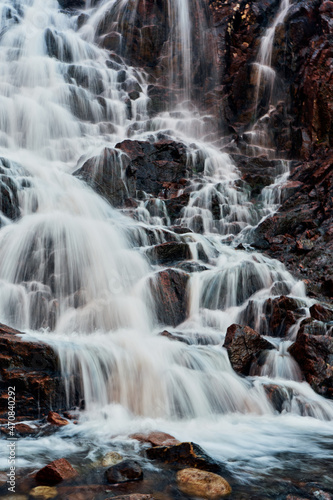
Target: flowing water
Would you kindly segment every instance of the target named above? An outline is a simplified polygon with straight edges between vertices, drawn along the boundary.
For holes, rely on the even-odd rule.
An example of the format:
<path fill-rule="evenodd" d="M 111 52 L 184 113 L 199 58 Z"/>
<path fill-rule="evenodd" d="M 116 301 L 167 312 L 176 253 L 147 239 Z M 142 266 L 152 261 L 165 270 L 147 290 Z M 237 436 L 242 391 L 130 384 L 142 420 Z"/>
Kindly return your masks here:
<path fill-rule="evenodd" d="M 160 430 L 173 433 L 178 439 L 197 442 L 216 458 L 222 460 L 241 484 L 266 476 L 291 477 L 300 466 L 307 478 L 315 478 L 322 464 L 332 456 L 333 404 L 314 393 L 305 382 L 301 382 L 299 369 L 287 351 L 288 343 L 274 339 L 277 348 L 269 353 L 263 366 L 246 379 L 233 372 L 223 343 L 227 327 L 235 322 L 247 323 L 251 314 L 257 331 L 269 336 L 264 311 L 266 300 L 282 293 L 298 298 L 300 317 L 305 317 L 312 302 L 305 295 L 304 284 L 295 280 L 280 263 L 249 249 L 246 238 L 249 230 L 278 207 L 282 185 L 288 174 L 287 164 L 282 163 L 274 183 L 263 191 L 259 208 L 252 203 L 231 158 L 203 139 L 211 132 L 211 121 L 190 102 L 193 79 L 191 72 L 192 43 L 191 20 L 194 9 L 201 10 L 201 2 L 169 0 L 167 14 L 172 29 L 165 53 L 174 60 L 167 72 L 169 84 L 181 90 L 171 108 L 149 116 L 148 75 L 126 62 L 125 37 L 131 37 L 139 2 L 109 0 L 86 10 L 84 25 L 79 14 L 62 12 L 56 1 L 24 0 L 13 3 L 2 1 L 0 49 L 0 131 L 2 192 L 18 203 L 15 223 L 5 211 L 1 219 L 0 242 L 0 321 L 25 331 L 27 341 L 38 338 L 50 344 L 59 355 L 69 403 L 77 390 L 86 403 L 78 425 L 70 424 L 55 435 L 19 441 L 18 466 L 37 467 L 62 456 L 86 468 L 111 447 L 120 447 L 130 454 L 138 449 L 127 436 L 136 431 Z M 189 164 L 201 159 L 202 171 L 188 182 L 189 202 L 177 223 L 194 231 L 174 234 L 164 201 L 145 197 L 134 211 L 134 219 L 114 208 L 72 173 L 89 159 L 126 138 L 155 141 L 162 136 L 185 143 Z M 188 285 L 188 309 L 186 321 L 176 327 L 159 323 L 152 283 L 162 267 L 150 263 L 146 253 L 150 246 L 148 231 L 153 232 L 157 243 L 166 241 L 166 234 L 189 245 L 193 270 Z M 123 41 L 117 56 L 95 45 L 99 24 L 106 15 Z M 284 399 L 282 413 L 278 413 L 269 400 L 265 387 L 276 386 Z M 174 342 L 157 334 L 164 329 L 186 338 L 188 343 Z M 120 177 L 123 171 L 123 158 L 119 151 L 113 155 Z M 128 112 L 129 92 L 135 87 L 139 94 Z M 5 468 L 6 451 L 0 463 Z"/>

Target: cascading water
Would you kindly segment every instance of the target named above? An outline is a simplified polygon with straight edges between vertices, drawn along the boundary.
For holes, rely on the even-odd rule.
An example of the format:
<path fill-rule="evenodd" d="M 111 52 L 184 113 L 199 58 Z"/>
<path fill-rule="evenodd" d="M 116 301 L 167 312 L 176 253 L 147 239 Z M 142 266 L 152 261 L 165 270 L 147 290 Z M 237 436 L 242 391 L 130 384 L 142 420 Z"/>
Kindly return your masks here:
<path fill-rule="evenodd" d="M 290 0 L 282 0 L 272 25 L 267 29 L 261 40 L 257 60 L 253 65 L 255 73 L 256 86 L 255 95 L 255 105 L 253 117 L 255 122 L 252 130 L 246 133 L 247 140 L 251 146 L 249 146 L 249 153 L 255 154 L 259 152 L 274 158 L 275 154 L 274 148 L 271 143 L 269 131 L 269 116 L 278 106 L 277 98 L 280 94 L 278 86 L 277 76 L 272 64 L 273 45 L 277 27 L 283 23 L 290 7 Z"/>
<path fill-rule="evenodd" d="M 281 463 L 274 455 L 290 452 L 290 442 L 295 455 L 307 455 L 310 441 L 317 461 L 329 457 L 326 447 L 333 417 L 333 405 L 314 393 L 306 383 L 299 382 L 297 369 L 292 362 L 281 362 L 282 351 L 271 351 L 261 372 L 247 378 L 238 376 L 232 369 L 226 351 L 221 347 L 228 325 L 246 320 L 254 310 L 257 330 L 267 334 L 262 316 L 265 300 L 282 292 L 301 298 L 304 308 L 310 305 L 302 283 L 297 283 L 281 264 L 263 255 L 236 248 L 245 232 L 277 207 L 280 181 L 263 192 L 264 208 L 259 210 L 252 204 L 230 157 L 201 139 L 207 134 L 206 117 L 193 106 L 183 106 L 183 100 L 190 100 L 192 80 L 191 2 L 169 0 L 167 13 L 177 45 L 169 41 L 168 55 L 181 54 L 168 71 L 168 81 L 182 90 L 174 107 L 149 117 L 146 74 L 125 63 L 124 40 L 126 27 L 133 25 L 138 2 L 111 0 L 88 10 L 86 23 L 80 27 L 79 15 L 69 15 L 60 11 L 57 1 L 2 3 L 0 51 L 1 135 L 1 181 L 11 197 L 18 200 L 17 214 L 3 214 L 0 235 L 0 321 L 26 331 L 25 339 L 40 339 L 50 344 L 59 355 L 69 401 L 76 390 L 85 401 L 86 409 L 78 426 L 69 425 L 55 436 L 20 442 L 19 466 L 37 466 L 59 456 L 73 457 L 86 451 L 88 465 L 105 449 L 105 434 L 126 436 L 135 430 L 163 429 L 181 439 L 199 442 L 215 457 L 225 461 L 230 470 L 247 482 L 264 457 L 268 472 Z M 194 232 L 174 233 L 172 227 L 157 225 L 169 218 L 164 204 L 148 196 L 133 210 L 134 220 L 117 211 L 72 173 L 86 162 L 126 138 L 155 142 L 161 136 L 182 142 L 187 146 L 189 164 L 198 164 L 199 157 L 203 167 L 195 179 L 188 181 L 189 203 L 177 221 Z M 204 270 L 191 273 L 188 289 L 189 302 L 187 319 L 175 328 L 160 323 L 156 311 L 158 305 L 151 284 L 162 267 L 151 265 L 146 256 L 150 244 L 147 231 L 153 231 L 157 243 L 166 241 L 166 234 L 190 246 L 192 262 Z M 114 21 L 115 31 L 122 41 L 117 57 L 94 44 L 104 16 Z M 282 414 L 277 414 L 268 397 L 265 386 L 278 386 L 285 401 Z M 175 342 L 158 335 L 163 326 L 187 339 L 188 343 Z M 121 154 L 112 155 L 122 177 Z M 129 94 L 134 88 L 139 96 L 129 107 Z M 195 9 L 202 9 L 202 2 L 195 1 Z M 31 446 L 36 450 L 31 460 Z"/>

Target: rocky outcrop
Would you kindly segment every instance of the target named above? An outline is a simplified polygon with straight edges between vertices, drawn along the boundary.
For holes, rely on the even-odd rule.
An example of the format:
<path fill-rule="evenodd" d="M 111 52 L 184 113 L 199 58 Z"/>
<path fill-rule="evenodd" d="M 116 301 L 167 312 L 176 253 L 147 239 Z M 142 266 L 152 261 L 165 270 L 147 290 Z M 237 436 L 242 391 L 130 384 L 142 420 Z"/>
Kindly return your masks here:
<path fill-rule="evenodd" d="M 90 158 L 78 169 L 73 174 L 86 182 L 98 193 L 110 202 L 114 207 L 127 207 L 130 200 L 137 196 L 144 199 L 152 196 L 164 199 L 177 199 L 182 193 L 186 179 L 190 173 L 187 163 L 187 155 L 185 146 L 181 143 L 167 140 L 163 140 L 153 143 L 144 141 L 126 140 L 111 148 L 106 148 L 97 156 Z"/>
<path fill-rule="evenodd" d="M 333 150 L 323 157 L 318 153 L 312 160 L 305 162 L 298 162 L 293 164 L 290 179 L 284 194 L 284 200 L 278 213 L 262 222 L 252 235 L 252 245 L 260 249 L 264 249 L 269 255 L 284 262 L 290 270 L 300 278 L 307 281 L 308 292 L 320 297 L 333 297 L 332 279 L 333 253 Z"/>
<path fill-rule="evenodd" d="M 6 416 L 8 408 L 7 390 L 9 386 L 16 386 L 16 416 L 33 417 L 47 415 L 51 409 L 63 409 L 66 405 L 65 389 L 61 377 L 59 363 L 56 355 L 50 346 L 41 342 L 33 342 L 25 341 L 22 333 L 0 324 L 0 339 L 1 383 L 2 395 L 0 399 L 0 415 Z"/>
<path fill-rule="evenodd" d="M 249 375 L 252 363 L 255 362 L 263 351 L 270 350 L 276 348 L 272 344 L 260 336 L 261 335 L 247 326 L 243 327 L 239 325 L 233 324 L 227 330 L 224 346 L 227 350 L 231 365 L 235 371 L 244 375 Z"/>
<path fill-rule="evenodd" d="M 184 321 L 187 315 L 187 293 L 186 289 L 189 278 L 189 274 L 175 269 L 166 269 L 155 274 L 154 278 L 149 282 L 155 299 L 157 320 L 161 323 L 167 325 L 176 326 Z"/>
<path fill-rule="evenodd" d="M 295 343 L 288 349 L 291 354 L 298 363 L 307 381 L 317 393 L 333 399 L 333 337 L 326 335 L 315 335 L 306 332 L 306 328 L 307 322 L 303 322 L 297 336 Z"/>

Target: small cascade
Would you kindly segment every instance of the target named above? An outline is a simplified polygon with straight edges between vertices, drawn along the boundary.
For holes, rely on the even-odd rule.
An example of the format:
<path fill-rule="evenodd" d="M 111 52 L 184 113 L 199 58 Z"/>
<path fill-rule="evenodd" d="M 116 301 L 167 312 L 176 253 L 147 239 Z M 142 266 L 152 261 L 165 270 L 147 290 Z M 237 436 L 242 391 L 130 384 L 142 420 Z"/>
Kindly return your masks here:
<path fill-rule="evenodd" d="M 253 118 L 255 123 L 250 131 L 244 134 L 244 139 L 248 143 L 247 150 L 247 154 L 253 155 L 264 154 L 271 158 L 275 158 L 275 148 L 270 133 L 271 116 L 277 112 L 284 113 L 284 105 L 282 101 L 278 102 L 279 97 L 281 93 L 278 84 L 276 77 L 276 72 L 272 66 L 272 59 L 273 45 L 277 27 L 284 21 L 290 7 L 290 0 L 281 0 L 280 6 L 272 24 L 266 31 L 261 40 L 257 60 L 254 64 L 254 70 L 256 74 L 255 109 Z"/>
<path fill-rule="evenodd" d="M 258 117 L 259 106 L 261 105 L 260 101 L 265 100 L 265 104 L 262 106 L 267 108 L 270 104 L 274 103 L 274 86 L 276 77 L 276 73 L 272 66 L 272 55 L 274 39 L 277 26 L 283 22 L 290 7 L 290 0 L 282 0 L 276 16 L 271 26 L 266 31 L 265 35 L 262 37 L 259 49 L 257 60 L 255 66 L 257 72 L 256 95 L 256 108 L 255 115 L 257 119 Z M 259 97 L 261 93 L 263 97 Z"/>
<path fill-rule="evenodd" d="M 251 366 L 251 375 L 267 376 L 272 379 L 278 378 L 279 379 L 293 380 L 298 382 L 302 381 L 302 375 L 298 365 L 287 350 L 292 345 L 292 341 L 283 341 L 278 344 L 278 349 L 268 351 L 264 363 L 257 364 Z"/>

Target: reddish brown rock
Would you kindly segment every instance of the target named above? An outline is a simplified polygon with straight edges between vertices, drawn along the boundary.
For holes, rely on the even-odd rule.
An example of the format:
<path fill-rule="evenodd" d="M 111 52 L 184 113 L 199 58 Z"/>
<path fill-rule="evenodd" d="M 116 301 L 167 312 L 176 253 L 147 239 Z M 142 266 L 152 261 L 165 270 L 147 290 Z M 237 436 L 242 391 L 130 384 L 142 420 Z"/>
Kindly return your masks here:
<path fill-rule="evenodd" d="M 141 442 L 149 443 L 153 446 L 171 446 L 180 444 L 180 442 L 172 436 L 166 433 L 158 431 L 155 431 L 148 434 L 134 434 L 129 436 L 130 438 L 135 439 Z"/>
<path fill-rule="evenodd" d="M 47 418 L 47 421 L 53 425 L 59 426 L 65 426 L 69 424 L 68 420 L 67 420 L 62 417 L 57 413 L 52 411 L 50 411 Z"/>
<path fill-rule="evenodd" d="M 296 300 L 292 298 L 284 296 L 280 296 L 279 298 L 276 298 L 271 301 L 271 310 L 269 323 L 270 335 L 277 337 L 284 337 L 288 332 L 291 326 L 295 324 L 297 320 L 297 315 L 296 317 L 295 312 L 300 307 Z"/>
<path fill-rule="evenodd" d="M 2 391 L 0 398 L 0 415 L 6 417 L 8 402 L 8 386 L 16 386 L 16 415 L 18 419 L 45 415 L 53 408 L 63 408 L 66 403 L 65 389 L 61 379 L 60 368 L 57 357 L 51 347 L 41 342 L 25 342 L 24 334 L 5 325 L 0 325 L 0 356 L 1 366 L 0 370 L 1 378 L 0 387 Z"/>
<path fill-rule="evenodd" d="M 233 323 L 227 330 L 224 346 L 227 350 L 231 365 L 235 371 L 244 375 L 249 375 L 252 363 L 256 361 L 260 354 L 264 351 L 274 349 L 275 347 L 258 333 L 248 326 L 243 327 Z"/>
<path fill-rule="evenodd" d="M 303 324 L 299 331 L 295 343 L 288 349 L 291 354 L 298 363 L 307 381 L 317 393 L 333 399 L 333 338 L 326 335 L 313 335 L 304 332 L 306 324 Z"/>
<path fill-rule="evenodd" d="M 38 471 L 35 478 L 37 483 L 43 485 L 48 485 L 52 486 L 61 482 L 75 478 L 78 474 L 76 471 L 66 459 L 62 458 L 54 461 L 49 464 Z"/>
<path fill-rule="evenodd" d="M 310 311 L 311 317 L 319 321 L 327 322 L 332 321 L 333 321 L 333 310 L 320 304 L 315 304 L 310 307 Z"/>
<path fill-rule="evenodd" d="M 187 285 L 189 278 L 189 274 L 173 269 L 166 269 L 155 274 L 154 278 L 150 282 L 156 302 L 156 314 L 159 321 L 161 324 L 176 326 L 184 321 L 187 316 Z"/>

